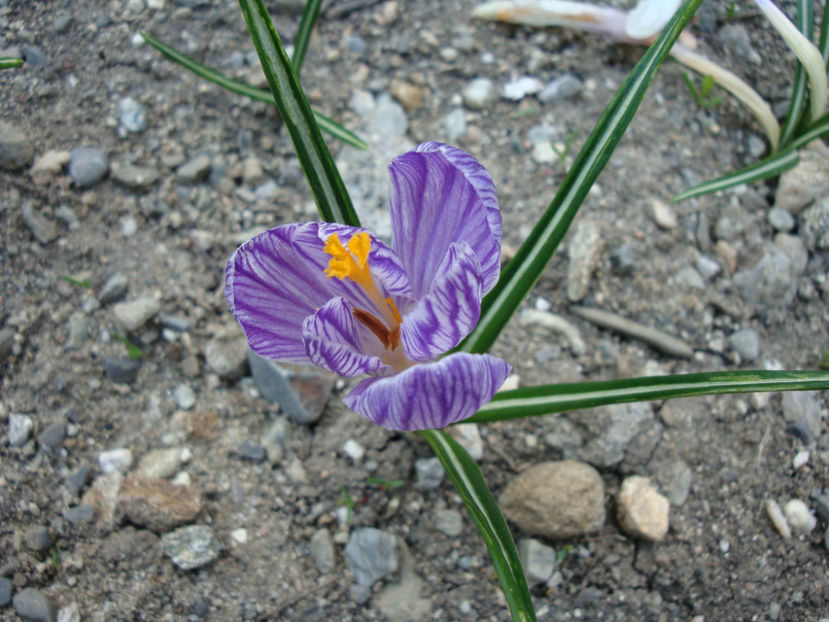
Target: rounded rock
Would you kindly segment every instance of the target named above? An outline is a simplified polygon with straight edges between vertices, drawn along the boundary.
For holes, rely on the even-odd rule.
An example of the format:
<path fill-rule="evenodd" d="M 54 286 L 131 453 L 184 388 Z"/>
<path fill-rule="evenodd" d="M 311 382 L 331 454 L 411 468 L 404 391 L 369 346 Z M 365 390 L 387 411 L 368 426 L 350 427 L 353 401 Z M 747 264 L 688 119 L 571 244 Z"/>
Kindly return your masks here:
<path fill-rule="evenodd" d="M 808 506 L 802 501 L 798 499 L 792 499 L 785 504 L 783 511 L 788 522 L 793 532 L 807 534 L 814 530 L 817 524 L 816 519 L 809 510 Z"/>
<path fill-rule="evenodd" d="M 28 137 L 20 130 L 6 123 L 0 123 L 0 169 L 12 171 L 25 167 L 30 163 L 34 155 L 34 148 L 32 143 Z"/>
<path fill-rule="evenodd" d="M 176 530 L 163 536 L 161 542 L 162 552 L 169 557 L 174 565 L 183 570 L 189 570 L 202 567 L 212 562 L 218 557 L 221 547 L 210 528 L 203 525 L 191 525 Z"/>
<path fill-rule="evenodd" d="M 487 78 L 476 78 L 469 83 L 463 90 L 462 95 L 464 103 L 469 109 L 483 109 L 495 99 L 495 87 L 492 81 Z"/>
<path fill-rule="evenodd" d="M 505 515 L 525 533 L 556 539 L 567 538 L 598 531 L 605 523 L 604 485 L 598 472 L 592 466 L 576 461 L 566 460 L 538 464 L 523 472 L 509 482 L 499 499 L 499 503 Z"/>
<path fill-rule="evenodd" d="M 57 611 L 55 603 L 51 598 L 35 588 L 25 588 L 16 593 L 13 599 L 13 606 L 16 613 L 22 618 L 30 622 L 55 622 Z"/>
<path fill-rule="evenodd" d="M 73 149 L 70 153 L 69 174 L 76 186 L 81 189 L 91 187 L 103 178 L 107 173 L 109 169 L 108 159 L 102 150 L 94 147 L 80 147 Z"/>
<path fill-rule="evenodd" d="M 663 539 L 667 533 L 669 525 L 669 501 L 655 489 L 648 478 L 637 476 L 632 476 L 625 479 L 616 500 L 617 519 L 623 531 L 630 536 L 652 541 L 658 541 Z"/>

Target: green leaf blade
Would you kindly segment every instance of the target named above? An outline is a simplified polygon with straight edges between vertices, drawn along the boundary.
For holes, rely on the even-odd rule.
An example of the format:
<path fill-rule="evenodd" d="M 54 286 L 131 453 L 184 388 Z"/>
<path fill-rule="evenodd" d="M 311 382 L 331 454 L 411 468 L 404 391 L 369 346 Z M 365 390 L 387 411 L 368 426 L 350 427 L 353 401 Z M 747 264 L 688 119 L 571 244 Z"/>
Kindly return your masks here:
<path fill-rule="evenodd" d="M 319 14 L 322 0 L 307 0 L 294 41 L 294 52 L 292 58 L 292 63 L 298 77 L 299 76 L 313 30 L 315 24 Z"/>
<path fill-rule="evenodd" d="M 738 171 L 698 185 L 684 191 L 672 197 L 671 202 L 679 202 L 694 197 L 712 193 L 734 187 L 743 184 L 751 183 L 778 176 L 784 172 L 796 166 L 799 162 L 799 156 L 793 145 Z"/>
<path fill-rule="evenodd" d="M 17 67 L 23 64 L 23 59 L 15 57 L 0 57 L 0 70 L 9 69 Z"/>
<path fill-rule="evenodd" d="M 624 379 L 619 380 L 537 386 L 498 393 L 491 402 L 485 405 L 472 417 L 464 422 L 489 422 L 544 415 L 600 406 L 638 401 L 661 400 L 682 397 L 736 393 L 800 390 L 829 390 L 829 371 L 786 371 L 740 370 L 736 371 L 710 372 Z"/>
<path fill-rule="evenodd" d="M 702 0 L 686 0 L 654 43 L 633 69 L 600 118 L 552 201 L 528 237 L 503 271 L 499 282 L 483 301 L 481 317 L 477 326 L 460 347 L 462 351 L 478 353 L 487 351 L 509 319 L 537 281 L 565 234 L 589 190 L 603 169 L 634 115 L 656 71 L 668 54 L 683 28 L 687 25 Z"/>
<path fill-rule="evenodd" d="M 171 61 L 175 62 L 196 75 L 213 83 L 233 93 L 247 97 L 251 99 L 272 105 L 277 105 L 270 91 L 259 89 L 230 78 L 219 72 L 202 64 L 165 43 L 144 32 L 139 32 L 143 39 L 150 45 Z M 368 145 L 354 133 L 321 113 L 312 111 L 321 130 L 353 147 L 363 150 L 369 150 Z"/>
<path fill-rule="evenodd" d="M 426 430 L 419 433 L 428 443 L 440 461 L 464 502 L 488 549 L 513 619 L 522 622 L 534 622 L 536 618 L 532 601 L 517 551 L 505 520 L 477 465 L 462 447 L 444 432 L 437 430 Z"/>
<path fill-rule="evenodd" d="M 795 69 L 792 93 L 789 106 L 784 123 L 781 129 L 780 146 L 785 148 L 795 136 L 796 131 L 806 109 L 807 99 L 806 88 L 808 80 L 808 75 L 803 65 L 798 62 Z M 797 18 L 796 27 L 810 40 L 814 27 L 813 4 L 812 0 L 797 0 Z"/>

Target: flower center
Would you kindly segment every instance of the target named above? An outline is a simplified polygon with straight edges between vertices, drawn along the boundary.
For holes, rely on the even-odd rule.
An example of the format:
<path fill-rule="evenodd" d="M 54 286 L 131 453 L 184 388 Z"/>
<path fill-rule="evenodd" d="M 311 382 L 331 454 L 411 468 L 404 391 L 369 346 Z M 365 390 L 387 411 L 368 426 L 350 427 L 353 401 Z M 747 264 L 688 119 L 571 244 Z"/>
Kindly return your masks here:
<path fill-rule="evenodd" d="M 336 232 L 327 238 L 323 251 L 332 257 L 324 273 L 329 278 L 336 277 L 342 280 L 348 278 L 360 286 L 381 313 L 382 319 L 363 309 L 355 308 L 353 312 L 354 318 L 376 335 L 386 350 L 395 351 L 400 343 L 400 326 L 402 318 L 396 305 L 390 297 L 383 297 L 375 283 L 370 271 L 368 259 L 371 248 L 371 239 L 368 233 L 362 231 L 352 236 L 344 247 Z M 407 366 L 401 357 L 402 353 L 397 353 L 389 363 L 396 367 L 402 365 Z"/>

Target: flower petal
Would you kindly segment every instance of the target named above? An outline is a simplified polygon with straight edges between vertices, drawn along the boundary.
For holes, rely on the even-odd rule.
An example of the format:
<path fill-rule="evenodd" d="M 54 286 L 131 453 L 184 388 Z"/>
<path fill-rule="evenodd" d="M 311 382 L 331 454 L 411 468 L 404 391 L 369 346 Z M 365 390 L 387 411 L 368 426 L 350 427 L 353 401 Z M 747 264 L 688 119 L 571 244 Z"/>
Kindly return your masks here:
<path fill-rule="evenodd" d="M 393 235 L 393 249 L 407 271 L 415 299 L 426 295 L 450 244 L 460 241 L 467 242 L 478 257 L 483 270 L 483 292 L 489 291 L 497 281 L 500 269 L 501 218 L 492 180 L 488 172 L 473 157 L 458 149 L 438 143 L 429 142 L 421 145 L 414 151 L 399 156 L 391 163 L 390 206 Z"/>
<path fill-rule="evenodd" d="M 377 337 L 373 335 L 369 329 L 353 319 L 354 307 L 340 297 L 331 300 L 306 319 L 303 325 L 303 339 L 308 357 L 316 365 L 345 377 L 382 373 L 388 366 L 377 356 L 382 353 L 382 347 Z"/>
<path fill-rule="evenodd" d="M 451 244 L 428 294 L 419 300 L 414 308 L 405 315 L 401 328 L 401 339 L 408 357 L 415 361 L 429 361 L 456 346 L 474 327 L 480 318 L 483 279 L 481 266 L 476 255 L 466 242 Z"/>
<path fill-rule="evenodd" d="M 344 400 L 347 406 L 362 416 L 377 424 L 390 429 L 407 431 L 424 429 L 441 428 L 471 416 L 485 403 L 490 400 L 509 374 L 511 366 L 503 360 L 487 354 L 479 355 L 456 353 L 433 363 L 416 365 L 396 375 L 380 378 L 370 378 L 361 382 Z"/>
<path fill-rule="evenodd" d="M 306 363 L 310 362 L 302 338 L 302 327 L 304 320 L 331 299 L 340 296 L 363 308 L 370 308 L 373 304 L 360 287 L 348 279 L 329 278 L 324 273 L 331 257 L 323 251 L 329 225 L 313 222 L 280 226 L 262 233 L 249 240 L 234 252 L 227 264 L 225 294 L 231 310 L 242 327 L 253 350 L 267 359 Z M 386 245 L 372 237 L 372 251 L 378 258 L 378 274 L 390 284 L 389 291 L 408 291 L 405 273 L 398 260 Z M 361 229 L 339 225 L 337 230 L 345 242 Z"/>

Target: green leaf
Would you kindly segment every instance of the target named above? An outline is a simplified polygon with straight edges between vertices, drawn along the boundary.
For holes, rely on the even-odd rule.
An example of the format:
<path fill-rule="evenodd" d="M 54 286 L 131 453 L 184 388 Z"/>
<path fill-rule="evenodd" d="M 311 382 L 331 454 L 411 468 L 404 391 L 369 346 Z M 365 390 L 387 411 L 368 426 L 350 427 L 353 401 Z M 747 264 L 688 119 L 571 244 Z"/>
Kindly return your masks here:
<path fill-rule="evenodd" d="M 63 275 L 58 278 L 70 284 L 79 287 L 92 290 L 93 286 L 89 280 L 85 278 L 79 280 L 68 276 Z"/>
<path fill-rule="evenodd" d="M 826 114 L 818 119 L 812 124 L 792 142 L 792 147 L 796 149 L 800 148 L 817 138 L 825 138 L 829 137 L 829 114 Z"/>
<path fill-rule="evenodd" d="M 24 62 L 22 58 L 10 57 L 0 57 L 0 70 L 14 68 L 20 66 Z"/>
<path fill-rule="evenodd" d="M 139 32 L 146 42 L 169 59 L 179 64 L 193 73 L 233 93 L 245 96 L 256 101 L 276 105 L 274 98 L 270 91 L 256 88 L 227 77 L 215 70 L 205 66 L 177 50 L 146 33 Z M 364 150 L 368 150 L 368 145 L 355 134 L 321 113 L 314 111 L 314 116 L 321 130 L 353 147 Z"/>
<path fill-rule="evenodd" d="M 321 219 L 359 227 L 359 221 L 346 188 L 327 146 L 322 137 L 307 99 L 273 25 L 262 0 L 240 0 L 242 11 L 278 109 L 291 138 L 301 166 L 314 196 Z"/>
<path fill-rule="evenodd" d="M 826 19 L 826 9 L 824 9 L 824 17 L 822 20 L 819 38 L 818 48 L 824 61 L 824 65 L 829 69 L 829 19 Z"/>
<path fill-rule="evenodd" d="M 418 432 L 430 445 L 464 502 L 487 547 L 514 621 L 529 622 L 536 620 L 534 609 L 519 557 L 508 527 L 495 499 L 486 484 L 481 470 L 464 449 L 444 432 L 437 430 L 427 430 Z"/>
<path fill-rule="evenodd" d="M 713 76 L 707 73 L 702 79 L 700 92 L 704 99 L 708 95 L 715 84 Z"/>
<path fill-rule="evenodd" d="M 741 370 L 672 375 L 603 381 L 536 386 L 498 393 L 472 417 L 463 422 L 490 422 L 557 413 L 612 404 L 693 396 L 754 392 L 802 390 L 829 390 L 829 371 L 773 371 Z"/>
<path fill-rule="evenodd" d="M 780 151 L 741 170 L 710 181 L 705 182 L 684 191 L 671 198 L 671 202 L 679 202 L 690 198 L 715 192 L 743 184 L 755 182 L 777 176 L 799 164 L 799 155 L 792 144 L 787 148 Z"/>
<path fill-rule="evenodd" d="M 113 336 L 125 346 L 127 350 L 127 354 L 130 359 L 138 359 L 143 357 L 144 353 L 141 348 L 134 344 L 129 339 L 122 335 L 118 333 L 113 333 Z"/>
<path fill-rule="evenodd" d="M 634 115 L 657 69 L 667 56 L 680 33 L 703 0 L 685 0 L 654 43 L 633 69 L 602 115 L 579 154 L 557 193 L 524 243 L 503 271 L 497 285 L 484 299 L 479 323 L 459 349 L 468 352 L 484 352 L 488 350 L 504 326 L 537 281 L 565 234 L 589 190 L 603 169 Z"/>
<path fill-rule="evenodd" d="M 373 477 L 368 477 L 366 480 L 367 483 L 371 485 L 376 485 L 385 491 L 397 488 L 402 487 L 405 483 L 403 479 L 399 479 L 387 480 L 381 478 Z"/>
<path fill-rule="evenodd" d="M 788 110 L 781 131 L 780 146 L 785 147 L 791 142 L 805 110 L 807 101 L 806 88 L 808 81 L 808 75 L 802 63 L 798 62 L 795 69 L 792 93 Z M 813 5 L 812 0 L 797 0 L 797 14 L 796 27 L 810 40 L 814 28 Z"/>
<path fill-rule="evenodd" d="M 292 63 L 298 77 L 299 76 L 312 32 L 320 11 L 322 0 L 307 0 L 302 16 L 294 41 L 294 51 L 292 59 Z"/>

